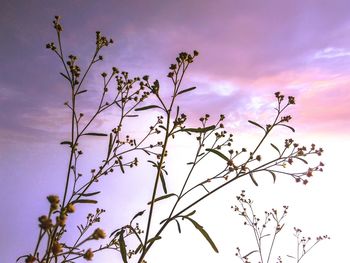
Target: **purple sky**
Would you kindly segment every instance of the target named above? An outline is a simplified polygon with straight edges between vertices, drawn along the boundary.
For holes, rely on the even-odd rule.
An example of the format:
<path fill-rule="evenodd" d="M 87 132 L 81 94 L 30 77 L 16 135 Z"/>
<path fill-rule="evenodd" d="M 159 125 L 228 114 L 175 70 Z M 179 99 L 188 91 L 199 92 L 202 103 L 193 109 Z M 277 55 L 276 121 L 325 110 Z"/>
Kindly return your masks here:
<path fill-rule="evenodd" d="M 6 206 L 15 219 L 0 219 L 8 234 L 12 232 L 8 226 L 13 222 L 21 223 L 25 212 L 18 212 L 15 208 L 22 204 L 17 197 L 21 192 L 29 194 L 27 205 L 43 196 L 52 179 L 60 185 L 61 181 L 53 178 L 61 172 L 57 168 L 65 157 L 63 151 L 55 153 L 55 158 L 46 158 L 51 151 L 57 151 L 56 145 L 65 133 L 63 102 L 67 100 L 68 91 L 62 78 L 57 74 L 61 69 L 58 61 L 45 47 L 46 43 L 56 39 L 51 23 L 54 15 L 62 15 L 63 39 L 67 54 L 76 51 L 82 66 L 93 51 L 95 31 L 99 30 L 114 39 L 116 44 L 103 52 L 106 59 L 95 74 L 114 65 L 135 75 L 149 74 L 153 78 L 157 78 L 166 86 L 165 78 L 169 65 L 180 51 L 198 50 L 200 55 L 187 76 L 187 85 L 194 85 L 198 87 L 191 97 L 183 101 L 186 109 L 196 116 L 204 111 L 214 114 L 226 113 L 228 126 L 245 130 L 247 119 L 257 119 L 273 100 L 273 93 L 278 90 L 288 95 L 295 95 L 297 104 L 293 111 L 295 118 L 293 125 L 300 131 L 313 138 L 319 136 L 343 138 L 349 142 L 350 126 L 350 1 L 346 0 L 309 0 L 271 0 L 265 1 L 225 0 L 209 1 L 204 0 L 152 1 L 139 0 L 93 1 L 89 0 L 63 1 L 12 1 L 6 0 L 1 3 L 0 13 L 1 59 L 0 82 L 0 163 L 1 167 L 0 180 L 2 187 L 1 204 L 11 196 L 13 203 Z M 24 220 L 29 224 L 36 224 L 35 216 L 43 210 L 44 204 L 40 203 L 30 214 L 32 219 Z M 4 262 L 12 262 L 15 246 L 19 243 L 14 243 Z M 99 78 L 92 78 L 90 84 L 93 89 L 99 82 Z"/>

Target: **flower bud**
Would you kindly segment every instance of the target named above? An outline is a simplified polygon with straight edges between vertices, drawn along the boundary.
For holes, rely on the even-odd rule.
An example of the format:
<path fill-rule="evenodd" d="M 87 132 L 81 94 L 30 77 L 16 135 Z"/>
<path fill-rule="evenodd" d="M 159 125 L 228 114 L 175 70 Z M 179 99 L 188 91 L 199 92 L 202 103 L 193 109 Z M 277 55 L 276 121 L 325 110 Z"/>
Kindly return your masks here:
<path fill-rule="evenodd" d="M 100 228 L 97 228 L 92 235 L 93 239 L 99 240 L 97 239 L 104 239 L 106 236 L 105 232 Z"/>
<path fill-rule="evenodd" d="M 89 261 L 91 261 L 94 255 L 91 249 L 88 249 L 84 255 L 83 258 Z"/>

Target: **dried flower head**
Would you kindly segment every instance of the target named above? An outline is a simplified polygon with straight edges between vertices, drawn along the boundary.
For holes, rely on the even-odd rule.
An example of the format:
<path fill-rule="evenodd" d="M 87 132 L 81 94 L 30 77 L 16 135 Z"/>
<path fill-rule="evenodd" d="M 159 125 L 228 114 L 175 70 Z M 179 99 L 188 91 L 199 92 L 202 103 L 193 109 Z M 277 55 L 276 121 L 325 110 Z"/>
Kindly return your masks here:
<path fill-rule="evenodd" d="M 88 249 L 85 253 L 83 257 L 85 259 L 89 261 L 91 261 L 94 255 L 91 249 Z"/>
<path fill-rule="evenodd" d="M 104 239 L 106 236 L 105 232 L 100 228 L 96 228 L 98 229 L 95 229 L 94 233 L 92 234 L 92 238 L 97 240 L 100 239 Z"/>

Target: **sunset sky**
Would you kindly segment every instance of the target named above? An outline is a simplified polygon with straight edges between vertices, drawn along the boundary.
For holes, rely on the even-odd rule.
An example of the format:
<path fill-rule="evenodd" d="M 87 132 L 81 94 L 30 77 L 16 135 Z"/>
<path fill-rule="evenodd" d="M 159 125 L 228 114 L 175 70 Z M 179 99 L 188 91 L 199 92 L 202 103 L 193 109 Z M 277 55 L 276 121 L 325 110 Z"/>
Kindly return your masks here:
<path fill-rule="evenodd" d="M 321 144 L 326 152 L 322 160 L 326 165 L 325 171 L 306 186 L 284 183 L 273 185 L 267 183 L 257 189 L 247 182 L 214 199 L 223 206 L 210 202 L 199 207 L 205 210 L 212 206 L 214 212 L 226 222 L 234 218 L 230 207 L 242 188 L 251 189 L 252 198 L 266 198 L 265 203 L 256 201 L 266 209 L 286 203 L 291 206 L 290 228 L 298 225 L 311 235 L 327 233 L 333 238 L 314 251 L 316 257 L 308 262 L 344 262 L 348 259 L 347 246 L 350 230 L 348 219 L 348 208 L 350 176 L 348 168 L 350 141 L 350 0 L 268 0 L 264 1 L 228 0 L 176 0 L 122 0 L 94 1 L 90 0 L 58 1 L 18 1 L 2 0 L 0 8 L 1 63 L 0 78 L 0 202 L 2 209 L 0 220 L 0 262 L 13 262 L 19 256 L 32 250 L 37 233 L 37 217 L 46 211 L 47 203 L 44 198 L 51 193 L 61 193 L 64 180 L 64 171 L 67 153 L 58 143 L 65 139 L 68 126 L 64 104 L 69 94 L 64 81 L 58 73 L 61 69 L 59 62 L 44 45 L 56 39 L 51 23 L 55 14 L 62 17 L 64 46 L 67 54 L 76 54 L 83 68 L 94 49 L 95 31 L 100 31 L 114 40 L 115 44 L 102 52 L 106 59 L 94 72 L 87 87 L 95 90 L 102 84 L 98 73 L 115 66 L 135 76 L 148 74 L 153 79 L 159 79 L 165 90 L 168 84 L 166 76 L 169 67 L 179 52 L 197 50 L 201 53 L 187 74 L 186 85 L 198 87 L 191 95 L 181 101 L 190 116 L 197 117 L 207 112 L 214 116 L 224 113 L 227 117 L 226 126 L 237 134 L 237 138 L 256 131 L 247 123 L 247 119 L 262 120 L 273 106 L 275 91 L 296 97 L 296 104 L 291 111 L 296 134 L 288 134 L 304 142 Z M 172 235 L 170 239 L 159 245 L 159 254 L 150 254 L 150 262 L 238 262 L 234 255 L 237 239 L 223 237 L 225 232 L 215 231 L 216 219 L 203 212 L 203 220 L 210 225 L 206 228 L 216 234 L 224 248 L 222 254 L 214 255 L 198 235 L 192 242 L 190 227 L 187 235 Z M 143 190 L 139 197 L 125 197 L 122 201 L 130 201 L 130 211 L 124 211 L 122 217 L 129 218 L 140 208 L 141 197 L 149 193 Z M 92 91 L 83 105 L 87 108 L 94 99 Z M 123 262 L 105 258 L 100 260 L 95 262 Z M 115 200 L 105 200 L 107 206 L 113 207 Z M 198 247 L 187 248 L 198 239 Z M 233 231 L 230 237 L 239 235 Z M 107 187 L 105 192 L 114 192 Z"/>

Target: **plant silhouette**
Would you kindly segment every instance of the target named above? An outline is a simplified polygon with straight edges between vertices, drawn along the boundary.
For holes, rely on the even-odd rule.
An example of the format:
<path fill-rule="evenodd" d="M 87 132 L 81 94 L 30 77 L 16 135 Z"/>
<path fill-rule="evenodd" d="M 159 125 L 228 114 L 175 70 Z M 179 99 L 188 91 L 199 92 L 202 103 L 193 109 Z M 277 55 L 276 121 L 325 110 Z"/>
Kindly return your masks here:
<path fill-rule="evenodd" d="M 262 133 L 258 142 L 246 148 L 237 149 L 233 147 L 234 136 L 225 130 L 224 123 L 225 115 L 220 115 L 214 122 L 208 114 L 203 114 L 197 127 L 188 126 L 187 115 L 181 111 L 181 107 L 178 103 L 178 97 L 188 95 L 196 87 L 182 88 L 183 81 L 190 66 L 199 54 L 196 50 L 191 53 L 181 52 L 169 69 L 168 78 L 172 86 L 170 97 L 166 97 L 158 80 L 152 81 L 149 76 L 130 78 L 128 72 L 121 72 L 114 66 L 109 73 L 103 72 L 101 76 L 103 84 L 97 107 L 89 117 L 81 111 L 78 98 L 86 95 L 85 82 L 93 67 L 103 61 L 102 50 L 113 44 L 113 40 L 106 37 L 100 32 L 96 32 L 96 46 L 86 70 L 82 72 L 75 55 L 66 56 L 62 44 L 63 27 L 57 15 L 52 23 L 58 38 L 55 42 L 50 43 L 45 46 L 54 53 L 62 64 L 63 70 L 60 74 L 64 79 L 70 91 L 70 96 L 65 105 L 70 112 L 70 138 L 61 142 L 69 151 L 64 188 L 61 195 L 51 195 L 47 197 L 49 203 L 48 212 L 39 217 L 38 239 L 31 252 L 19 258 L 27 263 L 42 262 L 74 262 L 79 259 L 92 260 L 95 254 L 108 250 L 116 250 L 116 256 L 121 258 L 123 262 L 146 262 L 148 252 L 160 241 L 165 229 L 171 224 L 175 224 L 181 233 L 181 224 L 192 224 L 194 230 L 199 232 L 215 252 L 219 252 L 219 248 L 202 225 L 197 221 L 195 206 L 209 198 L 215 193 L 243 177 L 249 177 L 254 185 L 258 185 L 256 174 L 265 174 L 271 176 L 274 182 L 280 176 L 288 176 L 295 182 L 306 184 L 313 174 L 322 170 L 323 164 L 308 166 L 307 159 L 319 156 L 324 152 L 321 148 L 301 146 L 292 139 L 286 139 L 281 146 L 271 143 L 271 149 L 276 155 L 269 159 L 260 153 L 261 147 L 275 128 L 287 128 L 294 132 L 294 128 L 288 125 L 291 115 L 285 115 L 286 110 L 296 103 L 293 96 L 286 97 L 279 92 L 275 93 L 276 100 L 275 117 L 266 125 L 253 121 L 248 121 Z M 73 214 L 79 213 L 80 205 L 95 205 L 104 189 L 92 190 L 99 181 L 113 173 L 128 173 L 129 169 L 137 167 L 140 162 L 150 164 L 153 169 L 153 185 L 150 198 L 145 201 L 145 208 L 139 212 L 124 225 L 116 227 L 114 231 L 107 233 L 101 228 L 95 226 L 106 211 L 100 208 L 88 215 L 85 223 L 78 225 L 79 232 L 72 243 L 65 242 L 65 236 L 72 230 L 67 227 L 67 223 Z M 176 141 L 180 135 L 189 135 L 196 143 L 195 153 L 188 163 L 188 171 L 183 182 L 177 192 L 169 192 L 167 184 L 168 169 L 166 163 L 170 141 Z M 106 143 L 100 146 L 106 150 L 102 163 L 91 164 L 91 173 L 87 175 L 80 172 L 80 161 L 83 155 L 82 142 L 90 137 L 104 137 Z M 144 111 L 150 111 L 154 116 L 154 123 L 142 137 L 124 133 L 130 119 L 143 118 Z M 117 123 L 113 129 L 106 131 L 97 131 L 92 128 L 98 117 L 103 113 L 112 109 L 117 109 Z M 210 163 L 214 158 L 219 159 L 222 164 L 215 172 L 201 176 L 194 176 L 199 166 L 205 163 Z M 154 219 L 155 212 L 165 199 L 172 202 L 167 215 L 160 223 Z M 303 167 L 299 172 L 289 168 L 299 161 Z M 200 194 L 193 200 L 189 201 L 188 196 L 195 191 Z M 145 219 L 145 224 L 141 226 L 137 222 L 141 217 Z M 98 246 L 94 241 L 101 241 Z M 141 153 L 144 157 L 138 158 Z"/>

